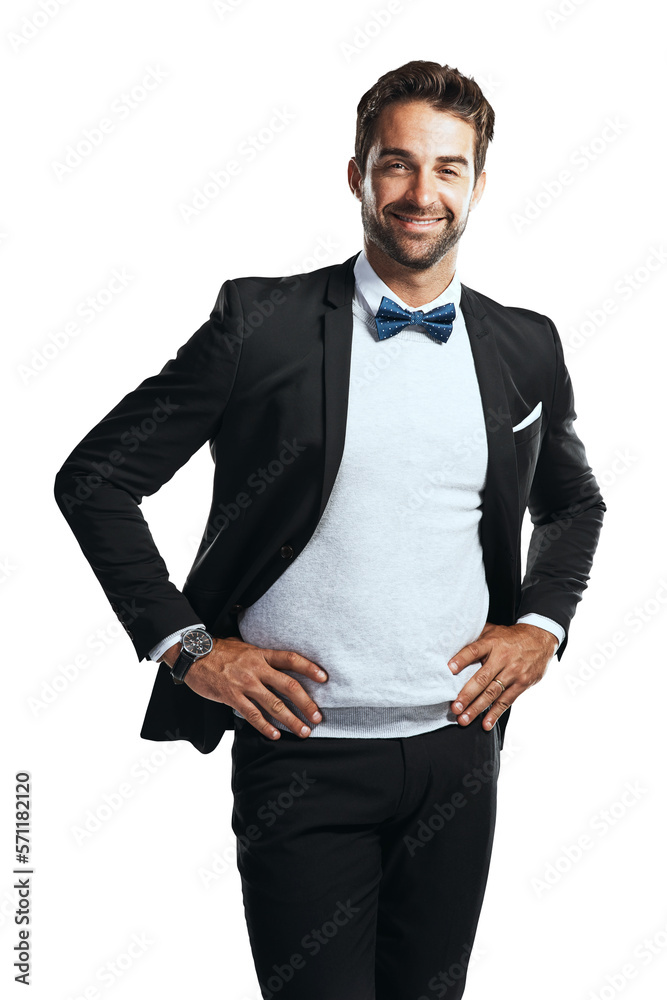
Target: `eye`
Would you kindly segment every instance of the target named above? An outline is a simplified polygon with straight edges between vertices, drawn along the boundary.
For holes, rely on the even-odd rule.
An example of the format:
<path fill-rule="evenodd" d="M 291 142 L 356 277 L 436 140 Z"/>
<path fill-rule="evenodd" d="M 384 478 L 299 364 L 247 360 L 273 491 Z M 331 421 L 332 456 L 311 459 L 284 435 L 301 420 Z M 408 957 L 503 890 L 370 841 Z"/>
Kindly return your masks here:
<path fill-rule="evenodd" d="M 453 169 L 448 167 L 444 167 L 438 172 L 445 173 L 451 176 L 456 177 L 458 176 L 457 171 Z M 388 169 L 398 168 L 397 167 L 403 168 L 406 166 L 400 162 L 395 162 L 387 165 Z"/>

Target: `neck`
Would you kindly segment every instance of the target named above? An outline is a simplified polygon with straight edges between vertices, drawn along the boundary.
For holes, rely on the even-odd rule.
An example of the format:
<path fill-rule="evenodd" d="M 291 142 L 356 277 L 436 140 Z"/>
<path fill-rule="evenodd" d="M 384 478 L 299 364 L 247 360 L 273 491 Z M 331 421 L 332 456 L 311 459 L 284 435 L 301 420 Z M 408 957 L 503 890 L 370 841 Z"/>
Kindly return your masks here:
<path fill-rule="evenodd" d="M 412 269 L 401 264 L 388 256 L 364 236 L 364 250 L 367 258 L 374 271 L 403 302 L 412 307 L 418 307 L 435 299 L 448 287 L 454 275 L 456 268 L 458 246 L 453 247 L 439 262 L 424 270 Z"/>

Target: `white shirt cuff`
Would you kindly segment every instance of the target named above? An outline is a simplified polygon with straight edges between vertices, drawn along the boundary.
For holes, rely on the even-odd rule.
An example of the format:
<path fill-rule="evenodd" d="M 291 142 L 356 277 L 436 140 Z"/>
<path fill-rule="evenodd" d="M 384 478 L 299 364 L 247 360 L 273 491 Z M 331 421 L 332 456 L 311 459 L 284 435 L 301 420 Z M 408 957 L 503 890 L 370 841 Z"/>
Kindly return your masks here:
<path fill-rule="evenodd" d="M 547 617 L 534 613 L 529 613 L 519 618 L 516 623 L 528 623 L 540 627 L 552 633 L 558 640 L 558 645 L 555 651 L 556 653 L 565 637 L 565 630 L 558 623 Z"/>
<path fill-rule="evenodd" d="M 148 658 L 153 661 L 159 662 L 161 657 L 171 646 L 180 641 L 185 632 L 192 628 L 200 628 L 205 629 L 205 625 L 201 623 L 197 623 L 178 630 L 166 637 L 149 651 Z"/>

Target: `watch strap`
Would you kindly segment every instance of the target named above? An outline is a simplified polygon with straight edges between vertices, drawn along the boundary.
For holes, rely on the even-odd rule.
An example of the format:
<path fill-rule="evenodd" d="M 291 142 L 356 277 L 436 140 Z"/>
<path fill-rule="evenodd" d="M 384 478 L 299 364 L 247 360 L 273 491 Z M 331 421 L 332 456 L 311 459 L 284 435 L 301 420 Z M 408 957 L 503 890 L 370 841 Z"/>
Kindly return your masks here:
<path fill-rule="evenodd" d="M 195 661 L 198 657 L 182 648 L 171 670 L 171 674 L 172 678 L 176 684 L 182 684 L 189 668 Z"/>

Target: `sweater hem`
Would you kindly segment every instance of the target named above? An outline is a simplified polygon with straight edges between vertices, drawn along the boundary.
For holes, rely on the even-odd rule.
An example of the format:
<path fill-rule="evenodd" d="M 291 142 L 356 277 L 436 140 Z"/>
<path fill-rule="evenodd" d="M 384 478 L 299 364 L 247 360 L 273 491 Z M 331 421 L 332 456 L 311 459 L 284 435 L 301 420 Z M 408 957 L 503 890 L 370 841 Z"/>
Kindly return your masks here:
<path fill-rule="evenodd" d="M 319 706 L 323 717 L 321 723 L 313 724 L 292 703 L 288 704 L 289 709 L 302 721 L 310 726 L 312 731 L 308 739 L 320 737 L 379 738 L 402 738 L 416 735 L 456 723 L 457 717 L 451 710 L 451 700 L 435 704 L 420 706 L 363 706 L 326 708 Z M 287 726 L 269 714 L 268 720 L 282 731 L 292 732 Z M 243 718 L 235 708 L 234 715 Z"/>

